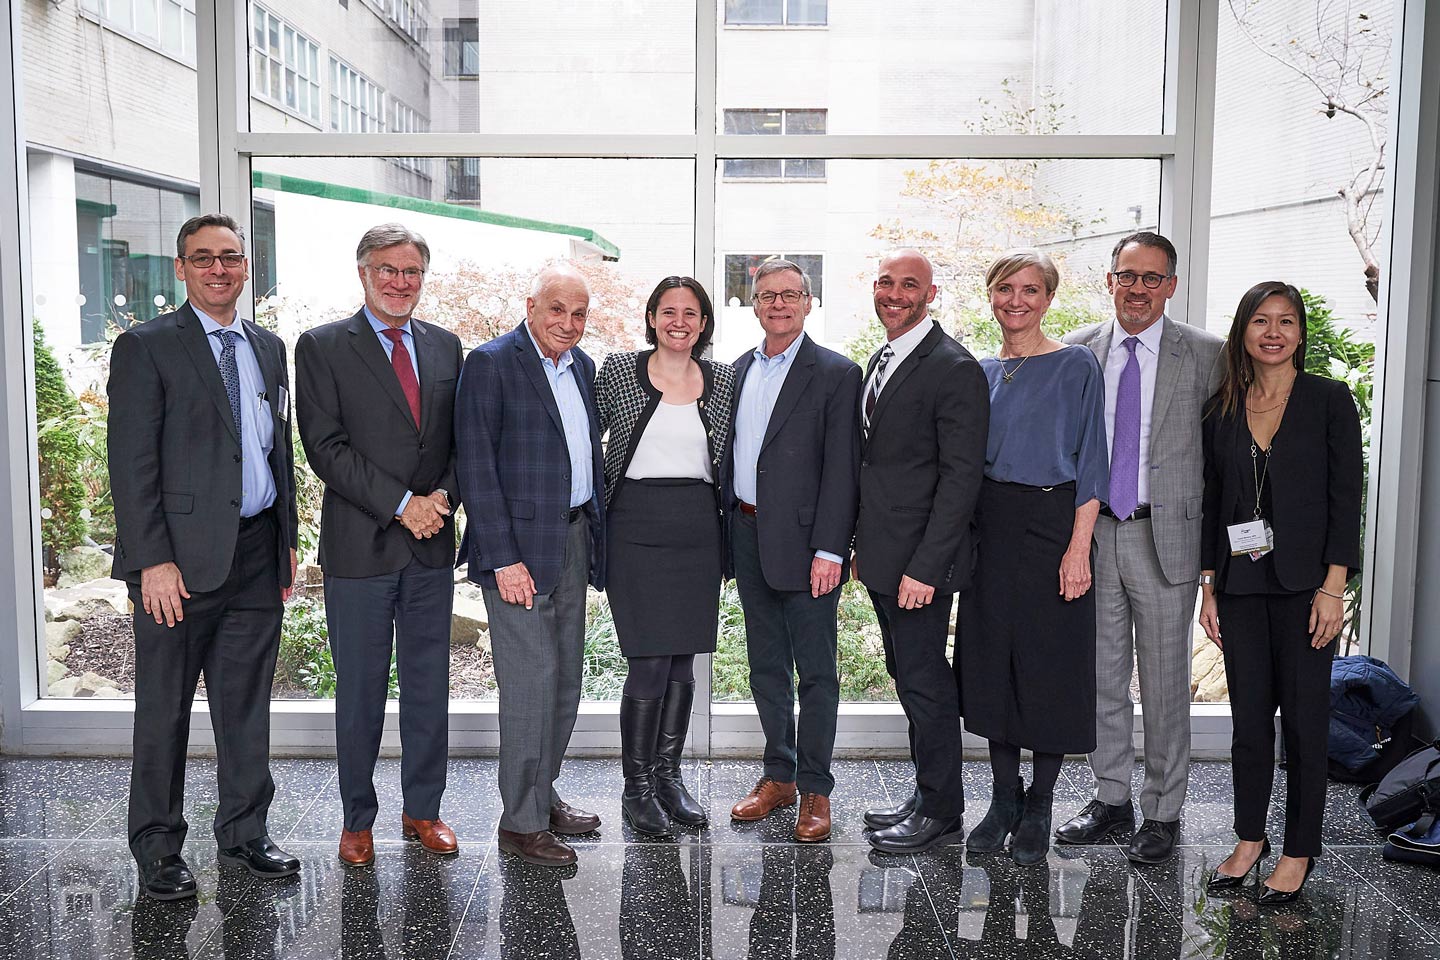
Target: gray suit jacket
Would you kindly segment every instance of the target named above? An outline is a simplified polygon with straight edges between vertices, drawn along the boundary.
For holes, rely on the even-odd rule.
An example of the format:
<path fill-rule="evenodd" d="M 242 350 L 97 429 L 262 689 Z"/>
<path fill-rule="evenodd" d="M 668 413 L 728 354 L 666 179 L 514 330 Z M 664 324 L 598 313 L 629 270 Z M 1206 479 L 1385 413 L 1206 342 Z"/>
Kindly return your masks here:
<path fill-rule="evenodd" d="M 1224 340 L 1201 328 L 1162 317 L 1163 330 L 1151 416 L 1149 493 L 1152 516 L 1151 528 L 1159 561 L 1168 582 L 1177 585 L 1198 579 L 1204 485 L 1201 423 L 1205 404 L 1218 388 L 1223 369 L 1221 354 Z M 1103 369 L 1106 364 L 1114 321 L 1108 321 L 1070 332 L 1063 340 L 1091 347 Z"/>

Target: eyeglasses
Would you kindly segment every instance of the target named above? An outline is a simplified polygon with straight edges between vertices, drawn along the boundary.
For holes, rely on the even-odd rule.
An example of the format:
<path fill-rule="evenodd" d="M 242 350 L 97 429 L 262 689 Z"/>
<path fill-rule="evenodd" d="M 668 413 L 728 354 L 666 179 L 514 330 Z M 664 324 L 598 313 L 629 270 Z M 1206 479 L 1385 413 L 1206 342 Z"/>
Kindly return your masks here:
<path fill-rule="evenodd" d="M 799 303 L 803 297 L 809 295 L 802 291 L 791 289 L 777 292 L 773 291 L 767 291 L 755 294 L 753 298 L 754 302 L 765 306 L 773 305 L 777 299 L 788 305 L 793 305 Z"/>
<path fill-rule="evenodd" d="M 184 256 L 176 258 L 188 263 L 198 269 L 209 269 L 218 259 L 225 268 L 233 268 L 241 266 L 245 260 L 245 255 L 238 253 L 226 253 L 218 256 L 207 254 L 199 254 L 191 256 Z"/>
<path fill-rule="evenodd" d="M 1142 275 L 1131 271 L 1124 271 L 1111 274 L 1119 285 L 1126 288 L 1134 286 L 1137 280 L 1141 281 L 1146 289 L 1156 289 L 1167 280 L 1171 278 L 1171 274 L 1146 273 Z"/>
<path fill-rule="evenodd" d="M 377 267 L 370 267 L 383 281 L 390 282 L 402 276 L 408 282 L 418 282 L 423 278 L 425 271 L 419 268 L 408 268 L 401 270 L 388 265 L 382 265 Z"/>

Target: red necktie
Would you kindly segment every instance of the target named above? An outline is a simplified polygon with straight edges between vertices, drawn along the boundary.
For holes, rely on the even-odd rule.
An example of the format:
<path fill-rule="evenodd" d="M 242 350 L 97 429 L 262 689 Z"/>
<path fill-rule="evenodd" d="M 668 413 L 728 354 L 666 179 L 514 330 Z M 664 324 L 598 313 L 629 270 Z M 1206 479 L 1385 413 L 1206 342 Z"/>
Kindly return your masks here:
<path fill-rule="evenodd" d="M 420 427 L 420 397 L 418 384 L 408 351 L 403 341 L 403 331 L 395 328 L 387 328 L 381 332 L 393 342 L 391 357 L 392 365 L 417 427 Z"/>

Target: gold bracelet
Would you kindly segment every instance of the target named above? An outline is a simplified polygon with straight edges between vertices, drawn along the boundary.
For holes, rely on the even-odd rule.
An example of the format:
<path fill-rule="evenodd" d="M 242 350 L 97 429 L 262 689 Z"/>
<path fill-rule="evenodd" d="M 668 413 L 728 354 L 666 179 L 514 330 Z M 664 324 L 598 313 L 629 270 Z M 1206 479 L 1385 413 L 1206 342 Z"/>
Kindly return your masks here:
<path fill-rule="evenodd" d="M 1344 598 L 1343 594 L 1338 594 L 1332 593 L 1326 590 L 1323 587 L 1317 588 L 1316 594 L 1323 594 L 1331 598 L 1343 600 Z"/>

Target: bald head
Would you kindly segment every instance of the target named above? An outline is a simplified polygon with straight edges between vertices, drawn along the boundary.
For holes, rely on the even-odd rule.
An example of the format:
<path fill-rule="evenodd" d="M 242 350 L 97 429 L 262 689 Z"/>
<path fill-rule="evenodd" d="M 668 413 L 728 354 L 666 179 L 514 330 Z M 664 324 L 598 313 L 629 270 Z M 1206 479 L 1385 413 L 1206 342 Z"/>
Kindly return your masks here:
<path fill-rule="evenodd" d="M 928 258 L 914 248 L 900 248 L 882 257 L 873 290 L 876 313 L 887 333 L 887 339 L 893 340 L 912 329 L 926 316 L 929 304 L 935 299 L 937 289 L 933 282 L 933 268 Z"/>
<path fill-rule="evenodd" d="M 583 334 L 589 307 L 590 293 L 584 277 L 572 264 L 561 262 L 546 267 L 537 274 L 526 302 L 527 324 L 543 355 L 553 361 L 558 361 L 561 355 L 577 344 Z"/>

